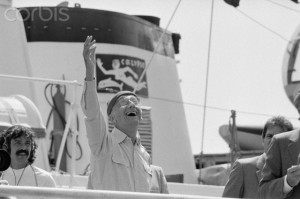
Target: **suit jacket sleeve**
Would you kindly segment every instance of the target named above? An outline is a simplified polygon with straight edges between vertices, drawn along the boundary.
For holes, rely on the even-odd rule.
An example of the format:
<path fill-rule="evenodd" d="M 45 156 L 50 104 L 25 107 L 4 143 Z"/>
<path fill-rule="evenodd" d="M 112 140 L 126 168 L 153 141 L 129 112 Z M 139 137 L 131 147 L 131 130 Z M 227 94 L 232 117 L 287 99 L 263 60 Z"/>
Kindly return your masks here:
<path fill-rule="evenodd" d="M 262 178 L 259 184 L 259 191 L 258 189 L 259 198 L 284 198 L 287 196 L 283 192 L 284 181 L 284 177 L 285 173 L 283 173 L 282 168 L 282 158 L 281 156 L 282 152 L 278 141 L 275 136 L 272 140 L 270 147 L 266 154 L 266 162 L 262 170 Z"/>
<path fill-rule="evenodd" d="M 230 173 L 229 179 L 226 184 L 222 196 L 223 197 L 239 198 L 243 197 L 243 188 L 244 184 L 243 173 L 243 169 L 242 165 L 239 161 L 235 161 L 235 162 L 232 169 Z"/>

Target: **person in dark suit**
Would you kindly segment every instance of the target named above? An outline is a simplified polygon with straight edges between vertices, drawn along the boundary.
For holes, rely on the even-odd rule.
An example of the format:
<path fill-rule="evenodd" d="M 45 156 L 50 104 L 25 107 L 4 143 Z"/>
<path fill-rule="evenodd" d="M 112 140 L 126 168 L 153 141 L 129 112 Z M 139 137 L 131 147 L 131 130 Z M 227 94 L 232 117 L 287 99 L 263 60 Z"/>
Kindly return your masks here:
<path fill-rule="evenodd" d="M 266 154 L 266 162 L 263 168 L 262 173 L 262 179 L 259 185 L 259 198 L 300 198 L 300 184 L 299 186 L 300 176 L 299 156 L 300 148 L 300 129 L 295 129 L 295 130 L 279 135 L 275 135 L 271 143 L 270 148 Z M 300 115 L 300 89 L 294 98 L 294 104 L 297 110 Z"/>
<path fill-rule="evenodd" d="M 261 170 L 265 162 L 265 154 L 270 144 L 272 137 L 277 134 L 287 131 L 293 130 L 293 126 L 291 122 L 282 116 L 274 116 L 267 121 L 264 126 L 262 133 L 262 137 L 264 149 L 264 153 L 262 155 L 254 157 L 236 160 L 234 164 L 230 173 L 229 179 L 226 184 L 222 197 L 241 198 L 257 198 L 258 196 L 257 191 L 258 193 L 258 188 L 259 182 L 261 178 Z"/>

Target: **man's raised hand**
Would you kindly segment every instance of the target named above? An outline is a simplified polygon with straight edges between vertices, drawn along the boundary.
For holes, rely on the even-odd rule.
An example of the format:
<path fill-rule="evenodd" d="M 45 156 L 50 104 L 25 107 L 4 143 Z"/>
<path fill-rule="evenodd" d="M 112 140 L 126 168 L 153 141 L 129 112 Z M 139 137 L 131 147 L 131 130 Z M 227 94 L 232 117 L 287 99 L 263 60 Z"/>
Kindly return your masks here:
<path fill-rule="evenodd" d="M 96 41 L 92 39 L 94 38 L 91 36 L 87 36 L 86 40 L 85 40 L 83 52 L 83 57 L 85 62 L 86 72 L 86 80 L 89 81 L 93 79 L 94 77 L 96 61 L 95 57 L 96 43 L 95 45 Z"/>

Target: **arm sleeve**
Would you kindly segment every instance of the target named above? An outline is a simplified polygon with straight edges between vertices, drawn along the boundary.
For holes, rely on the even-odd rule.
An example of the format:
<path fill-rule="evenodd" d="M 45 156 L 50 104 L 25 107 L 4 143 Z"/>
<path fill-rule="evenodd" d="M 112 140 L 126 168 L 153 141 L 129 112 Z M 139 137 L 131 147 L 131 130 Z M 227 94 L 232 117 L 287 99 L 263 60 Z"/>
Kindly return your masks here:
<path fill-rule="evenodd" d="M 92 81 L 85 81 L 82 97 L 81 102 L 81 107 L 83 112 L 85 116 L 85 119 L 86 131 L 89 145 L 93 154 L 99 153 L 100 149 L 102 148 L 102 144 L 104 139 L 107 134 L 106 129 L 106 125 L 105 121 L 104 116 L 101 109 L 96 90 L 96 83 L 95 79 Z"/>
<path fill-rule="evenodd" d="M 243 172 L 242 165 L 237 161 L 236 160 L 230 173 L 230 174 L 229 178 L 226 184 L 223 192 L 222 197 L 241 198 L 243 197 Z"/>
<path fill-rule="evenodd" d="M 266 161 L 264 166 L 262 170 L 262 178 L 259 184 L 259 191 L 258 189 L 259 198 L 285 198 L 287 194 L 286 195 L 283 191 L 284 183 L 284 176 L 282 176 L 282 166 L 281 151 L 280 146 L 277 139 L 273 137 L 270 147 L 266 154 Z"/>
<path fill-rule="evenodd" d="M 164 174 L 162 169 L 160 170 L 161 176 L 160 180 L 161 178 L 161 193 L 168 194 L 169 194 L 168 188 L 167 181 Z"/>

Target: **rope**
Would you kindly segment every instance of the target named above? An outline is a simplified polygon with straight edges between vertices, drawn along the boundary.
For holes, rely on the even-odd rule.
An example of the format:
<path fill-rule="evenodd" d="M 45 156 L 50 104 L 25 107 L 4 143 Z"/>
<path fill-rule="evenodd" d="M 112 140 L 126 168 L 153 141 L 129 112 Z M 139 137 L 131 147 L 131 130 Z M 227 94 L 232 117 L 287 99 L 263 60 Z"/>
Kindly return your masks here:
<path fill-rule="evenodd" d="M 160 46 L 161 42 L 162 44 L 162 39 L 163 39 L 166 32 L 167 31 L 170 24 L 173 19 L 174 16 L 177 11 L 178 8 L 181 2 L 181 0 L 179 0 L 174 10 L 170 19 L 159 40 L 157 45 L 154 50 L 148 63 L 142 73 L 138 81 L 136 86 L 133 91 L 135 94 L 136 92 L 136 91 L 143 78 L 151 63 L 157 50 Z"/>
<path fill-rule="evenodd" d="M 238 11 L 243 15 L 260 26 L 266 30 L 267 30 L 273 34 L 274 34 L 283 40 L 289 43 L 290 44 L 295 45 L 295 42 L 299 40 L 300 38 L 298 37 L 292 40 L 289 40 L 287 39 L 283 36 L 275 31 L 264 25 L 260 22 L 251 17 L 247 14 L 244 12 L 238 9 L 235 9 Z M 273 2 L 269 0 L 265 0 L 271 2 L 275 4 L 279 4 L 274 2 Z M 296 11 L 299 12 L 300 14 L 300 11 Z M 283 6 L 282 4 L 281 6 Z"/>
<path fill-rule="evenodd" d="M 206 113 L 207 95 L 208 90 L 209 76 L 210 58 L 212 36 L 213 18 L 214 4 L 214 0 L 212 0 L 211 8 L 211 12 L 210 29 L 209 36 L 208 51 L 207 62 L 206 79 L 205 91 L 204 100 L 204 106 L 203 115 L 202 120 L 203 118 L 202 127 L 202 132 L 201 149 L 199 159 L 199 179 L 201 179 L 201 159 L 203 154 L 204 142 L 205 127 Z"/>
<path fill-rule="evenodd" d="M 271 29 L 261 23 L 253 18 L 249 16 L 249 15 L 238 9 L 235 9 L 238 11 L 243 15 L 249 19 L 265 29 L 281 38 L 281 39 L 290 43 L 292 41 L 290 41 L 283 36 Z"/>
<path fill-rule="evenodd" d="M 290 10 L 294 12 L 300 13 L 300 11 L 295 9 L 293 9 L 289 7 L 278 3 L 271 0 L 266 0 L 264 1 L 268 1 L 268 2 L 276 5 L 284 8 Z"/>
<path fill-rule="evenodd" d="M 153 96 L 149 96 L 146 98 L 150 99 L 157 100 L 159 101 L 173 103 L 186 105 L 198 107 L 203 107 L 205 106 L 207 109 L 216 110 L 227 112 L 229 112 L 233 109 L 224 108 L 222 107 L 210 106 L 194 103 L 190 102 L 186 102 L 177 100 L 162 98 Z M 276 115 L 267 114 L 263 113 L 252 112 L 240 110 L 234 109 L 237 113 L 242 114 L 255 115 L 260 116 L 264 116 L 271 117 Z M 298 118 L 290 116 L 286 118 L 294 119 L 298 119 Z M 142 94 L 141 96 L 143 96 Z M 104 100 L 103 102 L 105 102 Z"/>

